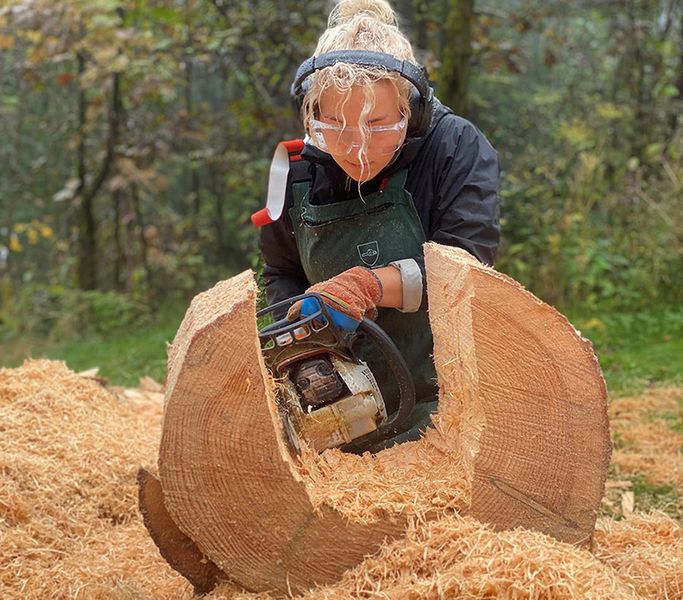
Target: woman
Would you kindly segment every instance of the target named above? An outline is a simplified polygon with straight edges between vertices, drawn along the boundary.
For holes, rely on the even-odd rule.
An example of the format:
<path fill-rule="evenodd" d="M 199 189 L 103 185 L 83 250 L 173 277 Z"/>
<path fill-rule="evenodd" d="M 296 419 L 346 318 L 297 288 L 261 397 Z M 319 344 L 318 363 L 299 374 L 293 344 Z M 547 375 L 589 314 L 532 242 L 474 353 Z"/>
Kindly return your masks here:
<path fill-rule="evenodd" d="M 433 98 L 417 64 L 409 42 L 398 29 L 393 9 L 383 0 L 341 0 L 330 14 L 328 28 L 320 38 L 314 57 L 301 66 L 293 85 L 293 95 L 299 109 L 307 135 L 301 161 L 290 175 L 283 217 L 262 229 L 261 246 L 265 264 L 266 293 L 270 304 L 307 291 L 325 292 L 331 304 L 357 319 L 365 315 L 374 318 L 396 343 L 414 375 L 417 401 L 424 403 L 415 415 L 423 421 L 436 404 L 437 393 L 428 318 L 422 244 L 429 240 L 466 249 L 483 263 L 492 264 L 499 239 L 498 208 L 498 156 L 481 132 L 471 123 L 453 113 Z M 362 348 L 360 352 L 379 381 L 389 413 L 396 409 L 396 391 L 383 362 L 373 359 L 372 349 Z M 417 437 L 415 428 L 403 438 Z"/>

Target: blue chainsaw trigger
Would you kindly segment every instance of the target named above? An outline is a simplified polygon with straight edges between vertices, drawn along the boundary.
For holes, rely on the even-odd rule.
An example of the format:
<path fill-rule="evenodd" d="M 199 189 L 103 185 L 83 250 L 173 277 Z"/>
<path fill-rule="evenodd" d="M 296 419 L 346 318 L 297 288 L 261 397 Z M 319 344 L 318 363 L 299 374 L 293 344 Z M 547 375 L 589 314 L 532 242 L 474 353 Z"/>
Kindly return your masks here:
<path fill-rule="evenodd" d="M 343 312 L 334 308 L 328 304 L 325 304 L 325 308 L 335 325 L 344 331 L 349 332 L 354 332 L 361 323 Z M 305 317 L 315 314 L 321 310 L 321 302 L 318 298 L 312 297 L 307 297 L 301 302 L 300 314 Z"/>

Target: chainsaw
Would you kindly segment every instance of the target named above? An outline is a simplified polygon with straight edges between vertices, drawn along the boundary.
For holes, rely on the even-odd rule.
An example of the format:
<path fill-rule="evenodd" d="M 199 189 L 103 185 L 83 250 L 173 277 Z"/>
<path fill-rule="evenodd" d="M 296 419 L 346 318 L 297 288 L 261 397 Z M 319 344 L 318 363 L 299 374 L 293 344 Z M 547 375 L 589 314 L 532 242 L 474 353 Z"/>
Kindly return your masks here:
<path fill-rule="evenodd" d="M 390 438 L 401 432 L 415 405 L 415 393 L 412 378 L 404 359 L 391 339 L 377 324 L 367 318 L 358 321 L 325 303 L 319 293 L 306 293 L 274 304 L 257 312 L 258 318 L 283 312 L 295 303 L 300 302 L 299 317 L 280 319 L 260 329 L 259 336 L 264 361 L 276 384 L 276 400 L 288 439 L 295 452 L 300 454 L 303 441 L 319 453 L 328 448 L 338 448 L 344 452 L 361 453 L 374 443 Z M 396 381 L 399 391 L 398 409 L 388 416 L 380 388 L 367 364 L 357 356 L 353 346 L 361 339 L 369 339 L 385 359 Z"/>

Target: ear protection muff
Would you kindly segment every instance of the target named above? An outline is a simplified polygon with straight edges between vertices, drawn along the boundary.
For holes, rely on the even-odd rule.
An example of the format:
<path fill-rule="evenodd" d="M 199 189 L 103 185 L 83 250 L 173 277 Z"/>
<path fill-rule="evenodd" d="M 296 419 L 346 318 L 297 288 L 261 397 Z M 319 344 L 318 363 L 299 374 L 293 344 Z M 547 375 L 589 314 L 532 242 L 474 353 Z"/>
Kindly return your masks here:
<path fill-rule="evenodd" d="M 341 62 L 354 64 L 366 67 L 382 67 L 390 71 L 395 72 L 411 83 L 413 87 L 409 100 L 411 114 L 407 129 L 407 138 L 422 138 L 427 132 L 431 123 L 433 112 L 433 90 L 430 86 L 424 67 L 419 67 L 409 62 L 384 53 L 359 50 L 340 50 L 311 57 L 302 63 L 297 70 L 290 92 L 296 113 L 300 116 L 306 92 L 310 87 L 309 77 L 317 71 Z"/>

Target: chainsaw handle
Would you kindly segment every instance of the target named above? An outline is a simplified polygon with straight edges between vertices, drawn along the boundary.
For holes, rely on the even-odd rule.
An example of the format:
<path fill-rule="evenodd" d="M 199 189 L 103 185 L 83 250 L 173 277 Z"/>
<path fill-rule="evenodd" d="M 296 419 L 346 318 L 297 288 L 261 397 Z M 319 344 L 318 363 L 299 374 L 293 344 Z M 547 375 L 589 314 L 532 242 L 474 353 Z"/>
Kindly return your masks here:
<path fill-rule="evenodd" d="M 403 357 L 389 336 L 373 321 L 364 317 L 357 330 L 363 332 L 379 347 L 395 378 L 399 391 L 399 408 L 387 422 L 376 430 L 358 438 L 340 448 L 343 452 L 362 453 L 368 445 L 387 439 L 403 431 L 403 426 L 415 407 L 415 390 L 413 380 L 409 369 Z"/>
<path fill-rule="evenodd" d="M 285 317 L 264 327 L 259 331 L 259 335 L 268 335 L 276 331 L 292 330 L 301 325 L 306 324 L 317 318 L 326 317 L 346 333 L 353 333 L 358 327 L 360 323 L 342 311 L 336 309 L 325 302 L 321 294 L 313 292 L 308 292 L 276 303 L 258 311 L 257 317 L 276 312 L 278 309 L 289 308 L 297 302 L 301 303 L 298 318 L 291 320 Z"/>

